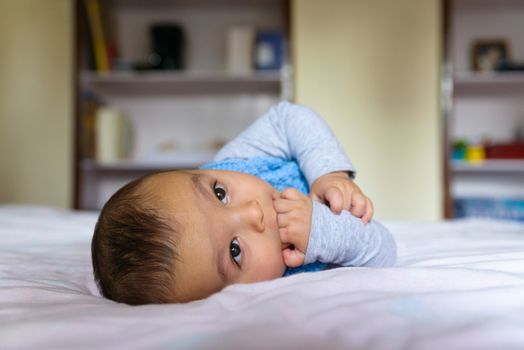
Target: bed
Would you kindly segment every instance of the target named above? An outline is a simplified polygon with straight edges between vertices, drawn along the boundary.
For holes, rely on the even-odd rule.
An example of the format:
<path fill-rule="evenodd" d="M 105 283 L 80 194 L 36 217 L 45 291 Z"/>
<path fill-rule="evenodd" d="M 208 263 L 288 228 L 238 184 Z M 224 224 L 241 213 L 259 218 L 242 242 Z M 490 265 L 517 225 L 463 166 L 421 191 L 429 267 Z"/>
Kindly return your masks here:
<path fill-rule="evenodd" d="M 99 296 L 93 280 L 90 258 L 90 240 L 96 217 L 95 213 L 70 211 L 41 207 L 0 205 L 0 349 L 201 349 L 205 348 L 222 349 L 238 348 L 261 349 L 283 348 L 296 349 L 497 349 L 524 348 L 524 223 L 474 219 L 440 222 L 385 222 L 397 239 L 399 256 L 397 267 L 385 269 L 361 268 L 340 268 L 322 272 L 301 274 L 268 282 L 231 286 L 205 300 L 179 305 L 150 305 L 134 307 L 109 301 Z"/>

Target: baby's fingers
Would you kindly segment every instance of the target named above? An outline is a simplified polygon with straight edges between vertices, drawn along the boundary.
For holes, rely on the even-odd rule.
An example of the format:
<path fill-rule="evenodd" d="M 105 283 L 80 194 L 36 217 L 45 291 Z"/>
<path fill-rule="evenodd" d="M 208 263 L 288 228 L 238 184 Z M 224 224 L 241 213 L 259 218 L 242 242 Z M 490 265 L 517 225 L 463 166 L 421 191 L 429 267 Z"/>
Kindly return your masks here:
<path fill-rule="evenodd" d="M 366 197 L 361 193 L 354 193 L 351 199 L 351 206 L 350 210 L 351 214 L 357 217 L 362 218 L 366 211 L 366 204 L 367 206 Z"/>
<path fill-rule="evenodd" d="M 285 188 L 281 193 L 281 198 L 291 200 L 299 200 L 304 198 L 306 196 L 303 194 L 298 190 L 294 188 Z"/>
<path fill-rule="evenodd" d="M 343 194 L 338 188 L 334 187 L 331 187 L 327 189 L 324 197 L 330 208 L 334 213 L 338 214 L 344 209 L 344 205 Z"/>
<path fill-rule="evenodd" d="M 282 253 L 285 265 L 289 267 L 297 267 L 303 265 L 305 257 L 303 253 L 297 249 L 293 249 L 287 248 L 286 249 L 282 251 Z"/>
<path fill-rule="evenodd" d="M 279 228 L 284 228 L 289 226 L 289 223 L 291 219 L 289 215 L 287 214 L 277 214 L 277 223 Z"/>
<path fill-rule="evenodd" d="M 366 198 L 367 203 L 366 210 L 363 216 L 362 215 L 362 219 L 364 223 L 368 223 L 371 219 L 374 213 L 374 208 L 372 202 L 369 198 Z"/>
<path fill-rule="evenodd" d="M 273 206 L 276 212 L 280 214 L 283 213 L 288 213 L 292 211 L 292 210 L 296 210 L 299 206 L 298 202 L 296 201 L 285 199 L 278 199 L 273 201 Z"/>

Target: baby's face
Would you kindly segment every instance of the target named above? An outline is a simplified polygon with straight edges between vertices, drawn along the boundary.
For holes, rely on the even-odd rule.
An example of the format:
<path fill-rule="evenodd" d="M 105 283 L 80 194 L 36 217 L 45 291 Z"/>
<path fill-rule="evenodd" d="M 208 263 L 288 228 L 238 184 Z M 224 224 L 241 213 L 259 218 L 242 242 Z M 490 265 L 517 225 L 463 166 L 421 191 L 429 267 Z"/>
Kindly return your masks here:
<path fill-rule="evenodd" d="M 204 298 L 230 284 L 268 280 L 283 276 L 285 265 L 282 256 L 283 247 L 279 235 L 276 213 L 273 207 L 273 200 L 279 193 L 266 182 L 254 176 L 237 172 L 214 170 L 192 170 L 161 173 L 148 179 L 144 188 L 176 222 L 178 259 L 174 264 L 176 287 L 174 292 L 177 301 L 188 301 Z"/>

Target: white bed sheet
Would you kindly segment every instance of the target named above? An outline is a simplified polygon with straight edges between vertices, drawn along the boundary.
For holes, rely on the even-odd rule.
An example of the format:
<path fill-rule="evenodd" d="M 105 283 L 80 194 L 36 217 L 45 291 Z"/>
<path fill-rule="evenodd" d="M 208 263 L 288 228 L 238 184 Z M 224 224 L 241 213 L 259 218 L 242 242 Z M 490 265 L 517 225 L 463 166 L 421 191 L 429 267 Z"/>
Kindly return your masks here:
<path fill-rule="evenodd" d="M 182 305 L 151 305 L 134 307 L 109 301 L 99 296 L 93 281 L 90 257 L 90 240 L 96 215 L 39 207 L 0 206 L 0 349 L 169 349 L 238 348 L 261 349 L 278 348 L 301 349 L 511 349 L 524 348 L 524 224 L 486 220 L 470 220 L 432 223 L 386 222 L 398 241 L 398 267 L 388 269 L 342 268 L 322 272 L 302 274 L 267 282 L 232 286 L 205 300 Z"/>

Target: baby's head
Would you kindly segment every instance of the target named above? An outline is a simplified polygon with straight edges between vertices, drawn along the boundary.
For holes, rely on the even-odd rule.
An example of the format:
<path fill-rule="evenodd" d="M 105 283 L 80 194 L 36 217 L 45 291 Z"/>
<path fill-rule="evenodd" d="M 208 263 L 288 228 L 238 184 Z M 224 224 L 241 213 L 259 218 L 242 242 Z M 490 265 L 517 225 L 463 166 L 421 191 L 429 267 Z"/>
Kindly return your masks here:
<path fill-rule="evenodd" d="M 245 283 L 273 279 L 283 275 L 285 268 L 273 200 L 279 193 L 266 182 L 254 176 L 238 172 L 215 170 L 189 170 L 164 172 L 143 177 L 128 184 L 115 193 L 105 205 L 98 220 L 92 242 L 92 259 L 95 279 L 103 295 L 113 300 L 130 304 L 185 302 L 204 298 L 233 283 Z"/>

